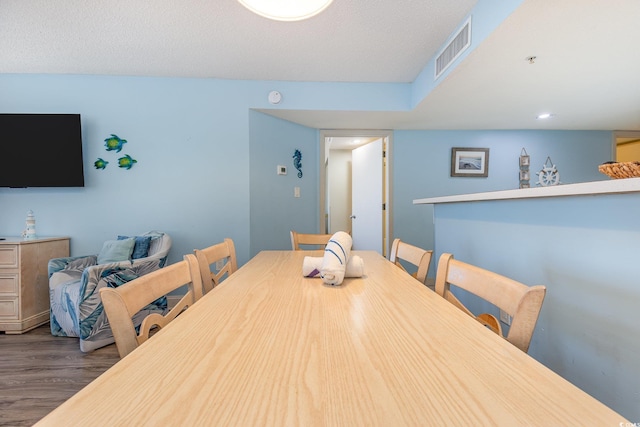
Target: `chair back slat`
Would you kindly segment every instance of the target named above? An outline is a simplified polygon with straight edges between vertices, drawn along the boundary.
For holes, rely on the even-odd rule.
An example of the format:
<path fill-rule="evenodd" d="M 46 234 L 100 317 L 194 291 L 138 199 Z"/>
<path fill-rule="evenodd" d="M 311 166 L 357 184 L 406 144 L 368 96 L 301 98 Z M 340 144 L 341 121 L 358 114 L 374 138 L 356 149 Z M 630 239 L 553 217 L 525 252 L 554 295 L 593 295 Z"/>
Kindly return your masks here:
<path fill-rule="evenodd" d="M 194 253 L 198 261 L 203 287 L 203 293 L 206 294 L 216 286 L 220 284 L 223 279 L 235 272 L 238 268 L 234 242 L 229 238 L 225 238 L 223 242 L 218 243 L 203 249 L 195 249 Z"/>
<path fill-rule="evenodd" d="M 115 288 L 100 288 L 100 294 L 109 323 L 114 336 L 120 357 L 124 357 L 148 339 L 152 329 L 164 327 L 174 319 L 183 311 L 202 297 L 202 283 L 197 260 L 195 256 L 187 253 L 182 261 L 176 263 L 142 276 Z M 138 333 L 136 333 L 133 318 L 139 314 L 148 305 L 187 284 L 187 291 L 173 308 L 166 313 L 161 314 L 156 312 L 146 315 L 142 322 Z"/>
<path fill-rule="evenodd" d="M 546 287 L 542 285 L 529 286 L 486 269 L 454 259 L 453 254 L 443 253 L 438 262 L 435 288 L 437 293 L 468 314 L 486 324 L 488 316 L 481 314 L 476 316 L 458 300 L 451 290 L 452 285 L 475 295 L 492 304 L 512 316 L 512 322 L 506 337 L 507 340 L 523 351 L 527 353 L 546 292 Z"/>
<path fill-rule="evenodd" d="M 409 263 L 417 267 L 417 271 L 411 275 L 425 285 L 433 252 L 433 250 L 426 250 L 402 241 L 397 238 L 393 241 L 389 258 L 391 262 L 406 271 L 406 268 L 402 265 L 401 260 Z"/>
<path fill-rule="evenodd" d="M 305 244 L 305 248 L 310 249 L 324 249 L 324 248 L 331 238 L 333 234 L 318 234 L 298 233 L 292 230 L 290 233 L 291 237 L 292 249 L 295 250 L 305 250 L 300 246 Z M 308 248 L 308 246 L 313 246 L 312 248 Z"/>

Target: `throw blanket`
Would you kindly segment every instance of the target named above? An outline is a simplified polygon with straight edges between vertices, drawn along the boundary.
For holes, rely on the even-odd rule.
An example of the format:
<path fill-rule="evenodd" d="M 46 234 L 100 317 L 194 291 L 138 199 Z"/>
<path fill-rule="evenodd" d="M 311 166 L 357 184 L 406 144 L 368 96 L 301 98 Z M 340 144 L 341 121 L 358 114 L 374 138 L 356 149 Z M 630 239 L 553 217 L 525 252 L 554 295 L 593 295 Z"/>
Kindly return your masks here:
<path fill-rule="evenodd" d="M 341 231 L 334 234 L 326 245 L 322 264 L 320 270 L 320 276 L 325 284 L 334 285 L 340 285 L 345 276 L 347 262 L 349 258 L 352 245 L 352 238 L 348 233 Z"/>
<path fill-rule="evenodd" d="M 320 277 L 320 271 L 324 257 L 315 257 L 305 256 L 303 263 L 302 272 L 304 277 L 312 278 L 315 277 Z M 345 277 L 362 277 L 364 274 L 364 263 L 362 258 L 356 255 L 353 255 L 348 259 L 345 271 Z"/>

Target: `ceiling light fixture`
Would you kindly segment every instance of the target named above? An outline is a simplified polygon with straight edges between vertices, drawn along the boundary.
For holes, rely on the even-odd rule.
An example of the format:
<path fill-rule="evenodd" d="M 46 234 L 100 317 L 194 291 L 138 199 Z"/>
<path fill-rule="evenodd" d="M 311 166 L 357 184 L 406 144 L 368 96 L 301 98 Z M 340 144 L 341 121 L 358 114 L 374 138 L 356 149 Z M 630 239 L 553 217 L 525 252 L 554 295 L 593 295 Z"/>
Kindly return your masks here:
<path fill-rule="evenodd" d="M 296 21 L 310 18 L 320 13 L 331 4 L 333 0 L 237 0 L 244 6 L 251 11 L 269 19 L 281 21 Z"/>
<path fill-rule="evenodd" d="M 544 113 L 537 116 L 537 119 L 547 119 L 553 116 L 552 115 L 551 113 Z"/>

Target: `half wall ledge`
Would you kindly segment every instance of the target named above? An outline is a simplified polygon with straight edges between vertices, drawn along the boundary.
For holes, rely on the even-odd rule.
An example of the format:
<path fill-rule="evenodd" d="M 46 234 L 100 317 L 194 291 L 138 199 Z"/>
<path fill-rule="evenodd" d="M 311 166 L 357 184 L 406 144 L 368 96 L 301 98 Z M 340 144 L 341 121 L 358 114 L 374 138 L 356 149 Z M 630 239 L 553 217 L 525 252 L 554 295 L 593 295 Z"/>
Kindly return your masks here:
<path fill-rule="evenodd" d="M 627 178 L 625 179 L 614 179 L 573 184 L 568 184 L 545 187 L 540 187 L 497 191 L 426 198 L 413 200 L 413 204 L 433 204 L 467 202 L 479 201 L 502 200 L 536 198 L 592 195 L 597 195 L 640 192 L 640 178 Z"/>

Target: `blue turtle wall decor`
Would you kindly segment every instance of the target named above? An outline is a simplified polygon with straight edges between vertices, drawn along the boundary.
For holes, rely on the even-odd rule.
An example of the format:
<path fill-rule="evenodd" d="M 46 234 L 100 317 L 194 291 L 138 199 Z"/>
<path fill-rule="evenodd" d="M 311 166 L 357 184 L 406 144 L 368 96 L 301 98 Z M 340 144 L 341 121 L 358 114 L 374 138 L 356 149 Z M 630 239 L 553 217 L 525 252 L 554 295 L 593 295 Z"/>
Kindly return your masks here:
<path fill-rule="evenodd" d="M 122 149 L 124 144 L 127 143 L 127 140 L 122 139 L 117 136 L 118 135 L 113 134 L 112 133 L 110 137 L 105 139 L 105 143 L 106 151 L 113 151 L 120 152 Z"/>
<path fill-rule="evenodd" d="M 125 156 L 118 159 L 118 164 L 120 168 L 123 168 L 128 170 L 132 168 L 135 163 L 137 163 L 137 160 L 133 159 L 129 154 L 126 154 Z"/>
<path fill-rule="evenodd" d="M 103 170 L 105 169 L 109 162 L 101 158 L 99 158 L 94 162 L 94 166 L 96 169 Z"/>

